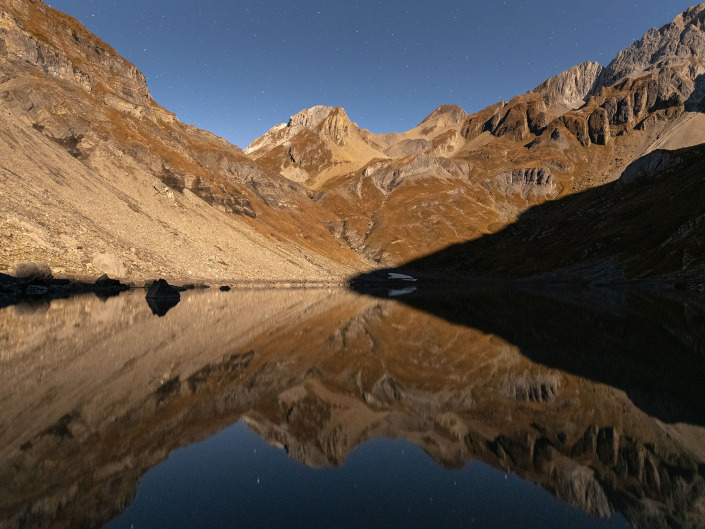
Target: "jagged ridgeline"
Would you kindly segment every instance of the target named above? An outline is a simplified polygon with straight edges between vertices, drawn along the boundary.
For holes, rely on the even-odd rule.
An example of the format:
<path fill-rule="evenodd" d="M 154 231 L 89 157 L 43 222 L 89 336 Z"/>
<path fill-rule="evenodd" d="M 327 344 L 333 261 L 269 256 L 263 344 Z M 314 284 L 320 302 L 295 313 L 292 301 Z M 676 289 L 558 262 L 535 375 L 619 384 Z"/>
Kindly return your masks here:
<path fill-rule="evenodd" d="M 341 108 L 317 107 L 303 111 L 256 140 L 244 151 L 268 168 L 302 183 L 315 193 L 316 199 L 339 217 L 329 230 L 358 252 L 382 264 L 396 265 L 455 243 L 493 233 L 516 221 L 520 213 L 541 202 L 563 197 L 616 180 L 631 163 L 657 149 L 677 149 L 705 142 L 705 120 L 702 113 L 705 36 L 703 30 L 704 4 L 689 9 L 663 28 L 651 30 L 605 67 L 587 61 L 549 79 L 533 90 L 470 115 L 456 105 L 441 106 L 412 131 L 378 135 L 352 124 Z"/>
<path fill-rule="evenodd" d="M 605 67 L 589 61 L 561 73 L 528 92 L 469 115 L 457 105 L 442 105 L 411 131 L 378 135 L 355 125 L 342 108 L 318 106 L 298 113 L 256 140 L 244 151 L 207 132 L 183 124 L 151 99 L 143 74 L 75 20 L 36 0 L 0 0 L 0 63 L 1 87 L 0 173 L 4 181 L 0 228 L 6 235 L 0 251 L 0 270 L 20 261 L 42 261 L 59 271 L 86 275 L 199 277 L 250 280 L 339 280 L 376 267 L 398 265 L 458 243 L 480 239 L 513 225 L 527 209 L 616 181 L 629 166 L 659 149 L 681 149 L 704 143 L 705 3 L 690 8 L 665 27 L 650 30 Z M 662 225 L 673 234 L 682 226 L 668 215 L 676 206 L 667 209 Z M 620 188 L 615 186 L 613 200 L 620 201 Z M 696 224 L 703 214 L 693 209 Z"/>

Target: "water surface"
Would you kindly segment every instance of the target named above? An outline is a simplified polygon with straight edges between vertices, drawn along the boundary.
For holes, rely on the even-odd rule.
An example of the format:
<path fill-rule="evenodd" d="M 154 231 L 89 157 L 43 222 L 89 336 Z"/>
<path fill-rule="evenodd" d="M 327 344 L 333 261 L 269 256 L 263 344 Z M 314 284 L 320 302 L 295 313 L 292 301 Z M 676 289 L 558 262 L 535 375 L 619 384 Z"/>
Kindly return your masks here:
<path fill-rule="evenodd" d="M 140 291 L 102 300 L 91 296 L 0 309 L 0 370 L 4 384 L 0 390 L 0 515 L 0 527 L 363 527 L 705 527 L 705 436 L 702 390 L 705 307 L 701 298 L 606 292 L 443 292 L 394 288 L 366 296 L 338 290 L 270 290 L 185 292 L 177 305 L 152 310 Z"/>

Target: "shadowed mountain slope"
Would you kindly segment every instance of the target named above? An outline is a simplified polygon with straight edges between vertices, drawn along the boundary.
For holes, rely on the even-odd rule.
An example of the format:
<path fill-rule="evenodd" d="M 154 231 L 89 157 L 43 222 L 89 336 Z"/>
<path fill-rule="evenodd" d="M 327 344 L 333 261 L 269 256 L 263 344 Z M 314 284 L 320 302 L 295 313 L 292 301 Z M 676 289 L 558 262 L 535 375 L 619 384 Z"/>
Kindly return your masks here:
<path fill-rule="evenodd" d="M 523 213 L 515 223 L 494 234 L 453 246 L 400 266 L 360 276 L 357 281 L 384 279 L 387 272 L 399 272 L 432 278 L 449 277 L 461 282 L 486 281 L 567 284 L 611 284 L 642 283 L 654 286 L 705 289 L 705 206 L 701 198 L 705 192 L 705 145 L 674 151 L 655 151 L 633 163 L 617 181 L 537 206 Z"/>

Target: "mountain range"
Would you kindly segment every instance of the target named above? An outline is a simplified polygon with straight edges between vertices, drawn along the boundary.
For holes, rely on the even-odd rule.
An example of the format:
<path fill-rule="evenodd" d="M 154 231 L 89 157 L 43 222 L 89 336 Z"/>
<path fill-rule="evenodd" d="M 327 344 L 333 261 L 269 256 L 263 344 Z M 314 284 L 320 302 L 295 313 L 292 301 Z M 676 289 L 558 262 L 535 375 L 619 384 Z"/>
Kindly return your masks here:
<path fill-rule="evenodd" d="M 137 280 L 153 277 L 261 282 L 344 281 L 354 277 L 376 277 L 374 271 L 401 268 L 432 274 L 452 272 L 472 279 L 600 282 L 629 281 L 702 287 L 704 272 L 703 205 L 693 198 L 703 191 L 701 143 L 705 142 L 705 3 L 690 8 L 664 27 L 650 30 L 605 67 L 589 61 L 558 74 L 526 93 L 471 114 L 456 105 L 441 105 L 414 129 L 401 133 L 377 134 L 357 126 L 342 108 L 319 106 L 303 110 L 275 127 L 243 150 L 210 133 L 182 123 L 152 99 L 142 73 L 74 19 L 37 0 L 0 0 L 0 235 L 0 271 L 23 261 L 44 261 L 56 272 L 83 278 L 104 274 Z"/>

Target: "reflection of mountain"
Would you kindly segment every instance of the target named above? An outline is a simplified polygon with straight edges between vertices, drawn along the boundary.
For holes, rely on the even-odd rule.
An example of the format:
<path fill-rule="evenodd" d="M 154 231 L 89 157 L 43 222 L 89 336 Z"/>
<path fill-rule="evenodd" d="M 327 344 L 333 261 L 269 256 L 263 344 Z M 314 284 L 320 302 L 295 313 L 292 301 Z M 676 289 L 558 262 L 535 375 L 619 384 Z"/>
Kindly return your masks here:
<path fill-rule="evenodd" d="M 103 303 L 92 297 L 55 301 L 40 315 L 12 309 L 0 312 L 0 336 L 3 341 L 0 369 L 4 380 L 14 380 L 0 390 L 0 424 L 7 425 L 0 432 L 0 481 L 9 485 L 0 495 L 1 527 L 55 527 L 98 526 L 129 502 L 138 478 L 177 447 L 203 439 L 244 416 L 251 428 L 309 466 L 340 464 L 361 441 L 381 436 L 404 438 L 416 443 L 443 466 L 458 467 L 475 457 L 538 482 L 564 500 L 601 516 L 619 508 L 642 527 L 703 526 L 705 432 L 701 427 L 661 423 L 635 407 L 622 390 L 533 362 L 505 339 L 468 327 L 468 321 L 449 322 L 398 303 L 331 291 L 188 292 L 163 318 L 155 318 L 140 296 L 122 296 Z M 506 308 L 506 320 L 522 328 L 521 317 Z M 598 344 L 617 355 L 623 342 Z M 679 416 L 698 416 L 698 402 Z M 677 317 L 663 324 L 679 334 Z M 688 306 L 687 314 L 698 317 L 697 306 Z M 473 301 L 481 313 L 481 295 Z M 523 348 L 520 339 L 506 337 Z"/>
<path fill-rule="evenodd" d="M 705 426 L 705 404 L 702 400 L 701 380 L 705 379 L 705 330 L 699 322 L 705 321 L 705 300 L 702 296 L 681 294 L 656 295 L 638 291 L 616 291 L 607 289 L 539 290 L 534 291 L 477 289 L 459 290 L 456 286 L 452 291 L 441 289 L 422 289 L 398 298 L 400 302 L 439 316 L 448 321 L 499 336 L 517 346 L 522 354 L 535 362 L 623 390 L 635 404 L 645 412 L 665 422 L 685 422 Z"/>

